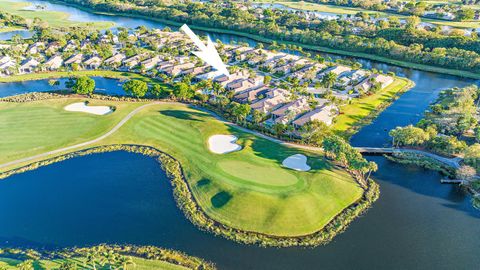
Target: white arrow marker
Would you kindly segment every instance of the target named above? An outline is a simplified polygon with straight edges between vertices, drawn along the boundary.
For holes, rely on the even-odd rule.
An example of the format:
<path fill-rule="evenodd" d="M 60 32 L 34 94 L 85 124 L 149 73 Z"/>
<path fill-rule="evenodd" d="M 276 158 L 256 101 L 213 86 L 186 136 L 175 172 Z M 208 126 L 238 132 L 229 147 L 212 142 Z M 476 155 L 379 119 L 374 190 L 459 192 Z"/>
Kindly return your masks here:
<path fill-rule="evenodd" d="M 198 51 L 194 51 L 193 53 L 205 62 L 207 63 L 218 71 L 227 76 L 230 76 L 226 66 L 223 62 L 218 53 L 213 43 L 209 36 L 207 42 L 207 47 L 203 43 L 193 32 L 185 23 L 180 29 L 189 37 L 200 50 Z"/>

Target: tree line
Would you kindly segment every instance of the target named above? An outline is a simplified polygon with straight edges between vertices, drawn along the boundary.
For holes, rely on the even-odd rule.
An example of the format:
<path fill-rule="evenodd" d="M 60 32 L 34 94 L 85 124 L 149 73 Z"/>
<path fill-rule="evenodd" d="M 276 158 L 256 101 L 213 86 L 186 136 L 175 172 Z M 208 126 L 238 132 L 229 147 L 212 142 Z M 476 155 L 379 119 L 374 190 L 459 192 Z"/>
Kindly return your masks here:
<path fill-rule="evenodd" d="M 154 0 L 146 2 L 128 1 L 124 2 L 99 0 L 61 0 L 63 1 L 93 8 L 100 11 L 115 12 L 121 12 L 127 14 L 141 15 L 156 18 L 165 18 L 173 21 L 207 27 L 236 31 L 264 37 L 280 41 L 286 41 L 309 45 L 325 47 L 347 51 L 372 54 L 397 60 L 473 72 L 480 72 L 480 56 L 478 52 L 478 43 L 472 38 L 465 37 L 464 45 L 455 46 L 452 40 L 435 35 L 426 35 L 415 32 L 404 32 L 374 31 L 367 31 L 363 34 L 352 33 L 352 26 L 345 21 L 336 21 L 330 22 L 319 20 L 309 21 L 299 14 L 285 11 L 265 9 L 260 20 L 250 9 L 245 10 L 228 1 L 219 3 L 177 2 L 167 5 L 161 0 Z M 420 31 L 415 29 L 415 20 L 411 20 L 405 31 Z M 417 38 L 403 39 L 407 33 L 414 33 Z M 385 28 L 394 28 L 390 25 Z"/>

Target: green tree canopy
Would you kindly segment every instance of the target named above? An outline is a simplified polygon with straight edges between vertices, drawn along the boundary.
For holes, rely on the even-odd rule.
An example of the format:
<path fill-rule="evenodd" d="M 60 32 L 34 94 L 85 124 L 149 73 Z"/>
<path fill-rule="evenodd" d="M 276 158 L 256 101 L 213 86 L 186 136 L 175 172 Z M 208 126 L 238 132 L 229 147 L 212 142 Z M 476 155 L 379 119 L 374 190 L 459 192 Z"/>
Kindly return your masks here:
<path fill-rule="evenodd" d="M 133 79 L 135 80 L 130 80 L 125 83 L 122 87 L 125 92 L 132 95 L 136 97 L 144 97 L 146 94 L 148 90 L 148 86 L 146 82 L 139 80 L 137 80 Z"/>
<path fill-rule="evenodd" d="M 94 92 L 95 86 L 95 81 L 92 79 L 86 76 L 81 76 L 83 77 L 78 77 L 75 82 L 75 83 L 72 88 L 73 91 L 78 94 L 91 94 Z"/>

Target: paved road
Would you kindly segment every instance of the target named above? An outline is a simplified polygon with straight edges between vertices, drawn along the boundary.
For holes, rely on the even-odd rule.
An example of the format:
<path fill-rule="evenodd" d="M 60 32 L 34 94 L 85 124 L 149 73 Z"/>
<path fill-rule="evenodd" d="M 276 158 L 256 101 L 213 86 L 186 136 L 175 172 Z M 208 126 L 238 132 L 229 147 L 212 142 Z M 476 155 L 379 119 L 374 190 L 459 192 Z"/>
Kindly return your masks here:
<path fill-rule="evenodd" d="M 139 107 L 132 111 L 126 116 L 116 125 L 112 129 L 106 133 L 92 140 L 81 143 L 74 145 L 58 149 L 47 152 L 32 156 L 16 160 L 2 164 L 0 164 L 0 169 L 14 165 L 38 159 L 45 158 L 51 155 L 60 153 L 82 147 L 90 145 L 98 142 L 106 138 L 117 131 L 121 127 L 130 119 L 136 114 L 143 109 L 150 106 L 162 103 L 160 102 L 154 102 L 152 103 L 146 104 Z"/>

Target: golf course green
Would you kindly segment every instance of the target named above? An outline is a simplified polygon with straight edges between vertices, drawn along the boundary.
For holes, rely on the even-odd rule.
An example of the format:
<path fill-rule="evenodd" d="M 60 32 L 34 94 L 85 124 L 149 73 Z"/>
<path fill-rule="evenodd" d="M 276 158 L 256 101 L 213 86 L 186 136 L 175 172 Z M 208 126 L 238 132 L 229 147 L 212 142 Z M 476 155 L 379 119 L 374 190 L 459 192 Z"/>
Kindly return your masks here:
<path fill-rule="evenodd" d="M 196 202 L 210 218 L 233 228 L 279 236 L 298 236 L 311 234 L 320 230 L 347 207 L 359 200 L 364 192 L 349 174 L 326 160 L 321 153 L 308 152 L 271 141 L 241 130 L 216 119 L 206 112 L 179 103 L 160 103 L 143 107 L 130 118 L 117 130 L 107 137 L 88 145 L 77 148 L 76 150 L 111 144 L 133 144 L 151 146 L 169 154 L 181 163 L 185 176 Z M 119 101 L 108 101 L 73 98 L 58 99 L 19 103 L 0 102 L 0 136 L 5 143 L 0 146 L 1 164 L 94 139 L 108 132 L 131 112 L 146 103 Z M 215 154 L 210 151 L 207 142 L 210 136 L 218 134 L 235 135 L 243 149 L 226 154 Z M 81 101 L 89 101 L 91 105 L 101 105 L 114 106 L 116 111 L 107 115 L 95 115 L 82 112 L 68 112 L 63 109 L 66 105 Z M 308 164 L 312 169 L 306 173 L 282 167 L 282 161 L 293 154 L 305 154 L 308 158 Z M 4 171 L 28 164 L 20 162 L 0 169 Z"/>

